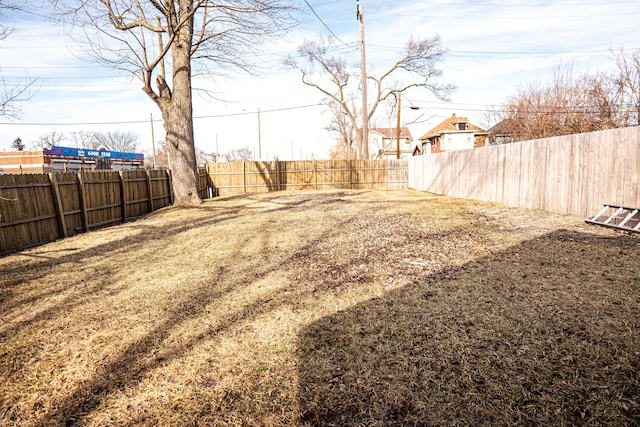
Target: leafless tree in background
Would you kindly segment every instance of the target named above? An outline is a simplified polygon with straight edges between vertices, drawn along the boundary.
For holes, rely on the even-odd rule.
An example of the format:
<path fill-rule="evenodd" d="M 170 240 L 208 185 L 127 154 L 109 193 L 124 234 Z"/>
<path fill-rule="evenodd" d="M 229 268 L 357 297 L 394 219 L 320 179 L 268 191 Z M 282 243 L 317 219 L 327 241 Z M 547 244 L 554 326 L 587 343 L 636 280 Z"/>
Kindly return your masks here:
<path fill-rule="evenodd" d="M 230 150 L 227 156 L 229 161 L 248 161 L 253 159 L 253 151 L 247 146 Z"/>
<path fill-rule="evenodd" d="M 17 137 L 18 138 L 15 138 L 11 145 L 11 147 L 18 151 L 24 151 L 24 150 L 26 147 L 21 138 Z"/>
<path fill-rule="evenodd" d="M 640 49 L 626 54 L 622 49 L 618 53 L 613 53 L 615 62 L 617 67 L 617 73 L 614 79 L 614 83 L 616 91 L 616 98 L 617 103 L 620 107 L 618 113 L 618 124 L 621 126 L 631 126 L 640 124 Z"/>
<path fill-rule="evenodd" d="M 155 143 L 156 147 L 155 160 L 155 167 L 163 169 L 165 168 L 169 168 L 169 160 L 167 152 L 166 147 L 165 141 L 162 140 Z M 145 156 L 145 168 L 153 168 L 154 162 L 154 155 L 155 154 L 151 153 Z"/>
<path fill-rule="evenodd" d="M 40 150 L 44 148 L 50 148 L 53 146 L 58 144 L 65 139 L 64 134 L 55 130 L 53 130 L 48 133 L 40 135 L 37 140 L 30 145 L 30 149 L 35 150 Z"/>
<path fill-rule="evenodd" d="M 33 88 L 35 80 L 31 79 L 27 76 L 24 80 L 10 85 L 0 75 L 0 116 L 15 118 L 19 117 L 22 112 L 18 104 L 32 98 L 33 94 Z M 10 35 L 13 30 L 9 25 L 4 24 L 6 15 L 20 10 L 24 5 L 23 1 L 0 0 L 0 41 L 4 40 Z"/>
<path fill-rule="evenodd" d="M 352 120 L 345 114 L 341 105 L 332 99 L 327 99 L 323 102 L 328 107 L 331 114 L 331 119 L 326 129 L 336 140 L 335 146 L 331 148 L 330 155 L 331 159 L 356 159 L 355 144 L 357 136 L 357 131 Z M 353 99 L 350 101 L 350 110 L 358 113 L 358 109 Z"/>
<path fill-rule="evenodd" d="M 193 123 L 192 90 L 192 76 L 198 74 L 216 75 L 231 69 L 254 70 L 254 65 L 249 54 L 256 52 L 256 47 L 267 38 L 277 35 L 289 25 L 292 8 L 286 0 L 52 0 L 68 20 L 82 28 L 91 53 L 95 59 L 107 66 L 131 72 L 143 82 L 143 91 L 156 103 L 162 115 L 166 134 L 166 146 L 173 174 L 174 193 L 177 203 L 199 203 Z"/>
<path fill-rule="evenodd" d="M 93 137 L 100 147 L 103 147 L 109 151 L 132 152 L 136 152 L 138 145 L 139 139 L 138 135 L 132 132 L 118 131 L 108 131 L 106 132 L 95 132 Z"/>
<path fill-rule="evenodd" d="M 363 146 L 365 140 L 361 133 L 363 118 L 353 107 L 357 89 L 349 87 L 350 82 L 354 82 L 353 87 L 358 85 L 360 71 L 358 67 L 349 67 L 344 59 L 331 55 L 330 51 L 334 48 L 331 39 L 316 41 L 307 41 L 299 47 L 297 57 L 290 57 L 284 62 L 287 67 L 301 72 L 303 83 L 319 90 L 326 98 L 326 102 L 331 111 L 337 111 L 350 121 L 349 129 L 356 129 L 356 149 L 358 158 L 362 158 L 364 153 L 368 153 L 368 147 Z M 442 47 L 439 35 L 431 38 L 417 40 L 412 38 L 406 44 L 399 60 L 378 77 L 366 76 L 372 85 L 373 91 L 369 90 L 370 102 L 368 117 L 364 118 L 368 124 L 373 118 L 380 103 L 392 95 L 404 92 L 412 88 L 424 88 L 443 101 L 456 88 L 451 84 L 441 84 L 435 80 L 442 76 L 442 70 L 437 67 L 444 58 L 447 51 Z M 346 133 L 342 138 L 347 141 L 350 136 Z"/>
<path fill-rule="evenodd" d="M 614 55 L 616 68 L 608 72 L 585 73 L 580 74 L 575 72 L 571 64 L 557 67 L 549 82 L 533 82 L 519 90 L 502 105 L 487 114 L 486 121 L 490 123 L 499 123 L 500 133 L 509 137 L 512 141 L 518 141 L 638 125 L 640 114 L 640 50 L 626 54 L 622 51 Z"/>
<path fill-rule="evenodd" d="M 70 134 L 73 141 L 73 145 L 77 148 L 81 148 L 96 149 L 100 148 L 100 144 L 95 137 L 96 132 L 91 131 L 81 130 L 79 131 L 74 131 Z"/>

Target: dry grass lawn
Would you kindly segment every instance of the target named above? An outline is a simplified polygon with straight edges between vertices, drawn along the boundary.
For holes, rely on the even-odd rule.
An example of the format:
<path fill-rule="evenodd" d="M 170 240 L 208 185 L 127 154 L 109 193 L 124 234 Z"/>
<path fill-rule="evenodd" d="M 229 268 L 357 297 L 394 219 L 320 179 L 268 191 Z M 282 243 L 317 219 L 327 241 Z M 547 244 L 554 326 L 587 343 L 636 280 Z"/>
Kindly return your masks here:
<path fill-rule="evenodd" d="M 138 221 L 81 235 L 0 258 L 0 426 L 235 425 L 368 425 L 640 425 L 640 239 L 584 224 L 581 219 L 408 191 L 329 191 L 325 192 L 287 192 L 217 198 L 197 207 L 170 207 Z"/>

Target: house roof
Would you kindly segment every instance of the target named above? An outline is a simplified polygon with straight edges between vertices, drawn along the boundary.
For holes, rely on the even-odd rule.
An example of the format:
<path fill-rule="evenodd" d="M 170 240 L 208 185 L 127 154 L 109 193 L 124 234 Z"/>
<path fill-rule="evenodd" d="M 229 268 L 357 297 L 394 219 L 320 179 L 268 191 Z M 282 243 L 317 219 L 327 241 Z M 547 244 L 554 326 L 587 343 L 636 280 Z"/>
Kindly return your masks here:
<path fill-rule="evenodd" d="M 487 131 L 469 122 L 468 117 L 458 116 L 454 113 L 451 117 L 449 117 L 437 125 L 423 136 L 418 139 L 422 140 L 426 140 L 442 134 L 446 132 L 458 132 L 457 123 L 465 123 L 468 125 L 466 127 L 467 131 L 485 132 Z"/>
<path fill-rule="evenodd" d="M 515 125 L 515 120 L 510 118 L 506 118 L 496 124 L 488 130 L 489 134 L 494 135 L 507 135 L 513 133 L 514 123 Z"/>
<path fill-rule="evenodd" d="M 397 128 L 370 128 L 369 131 L 370 133 L 375 132 L 381 135 L 385 138 L 397 138 Z M 413 140 L 411 133 L 407 127 L 401 127 L 400 138 L 408 138 L 409 140 Z"/>

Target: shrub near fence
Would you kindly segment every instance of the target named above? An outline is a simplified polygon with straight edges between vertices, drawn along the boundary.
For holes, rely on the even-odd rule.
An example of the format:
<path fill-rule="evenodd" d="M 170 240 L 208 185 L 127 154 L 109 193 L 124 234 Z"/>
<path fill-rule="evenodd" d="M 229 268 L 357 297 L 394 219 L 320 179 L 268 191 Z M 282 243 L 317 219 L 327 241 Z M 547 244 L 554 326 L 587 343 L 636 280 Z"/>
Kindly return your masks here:
<path fill-rule="evenodd" d="M 405 159 L 396 160 L 389 159 L 385 160 L 326 160 L 261 162 L 257 161 L 213 163 L 207 165 L 207 172 L 217 195 L 292 190 L 356 189 L 400 189 L 407 188 L 408 165 Z"/>
<path fill-rule="evenodd" d="M 172 204 L 171 179 L 170 174 L 165 170 L 135 170 L 118 172 L 110 171 L 22 175 L 0 175 L 0 253 L 11 251 L 48 242 L 92 229 L 130 220 L 166 206 Z"/>

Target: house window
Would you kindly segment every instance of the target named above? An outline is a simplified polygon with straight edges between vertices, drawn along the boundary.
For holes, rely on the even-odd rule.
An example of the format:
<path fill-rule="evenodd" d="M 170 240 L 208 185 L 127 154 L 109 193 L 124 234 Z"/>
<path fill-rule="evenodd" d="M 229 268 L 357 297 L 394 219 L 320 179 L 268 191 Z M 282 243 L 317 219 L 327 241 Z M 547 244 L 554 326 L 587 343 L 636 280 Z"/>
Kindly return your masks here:
<path fill-rule="evenodd" d="M 461 131 L 465 131 L 466 129 L 466 124 L 465 122 L 462 122 L 458 123 L 458 130 Z"/>

